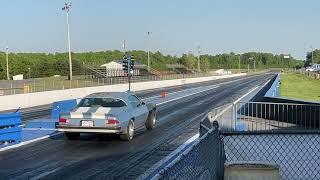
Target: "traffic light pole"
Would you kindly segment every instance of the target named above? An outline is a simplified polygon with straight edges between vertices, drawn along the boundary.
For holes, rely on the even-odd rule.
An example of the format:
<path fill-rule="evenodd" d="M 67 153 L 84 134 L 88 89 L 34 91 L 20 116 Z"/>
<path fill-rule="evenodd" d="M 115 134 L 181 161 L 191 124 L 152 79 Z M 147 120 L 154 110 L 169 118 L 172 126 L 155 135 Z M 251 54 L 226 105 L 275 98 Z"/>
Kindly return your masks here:
<path fill-rule="evenodd" d="M 131 67 L 130 69 L 131 65 L 131 56 L 129 56 L 128 63 L 128 78 L 129 92 L 131 91 Z"/>
<path fill-rule="evenodd" d="M 123 68 L 124 72 L 127 76 L 128 79 L 129 91 L 131 91 L 131 79 L 133 75 L 134 65 L 134 56 L 132 55 L 128 55 L 125 53 L 123 57 Z"/>

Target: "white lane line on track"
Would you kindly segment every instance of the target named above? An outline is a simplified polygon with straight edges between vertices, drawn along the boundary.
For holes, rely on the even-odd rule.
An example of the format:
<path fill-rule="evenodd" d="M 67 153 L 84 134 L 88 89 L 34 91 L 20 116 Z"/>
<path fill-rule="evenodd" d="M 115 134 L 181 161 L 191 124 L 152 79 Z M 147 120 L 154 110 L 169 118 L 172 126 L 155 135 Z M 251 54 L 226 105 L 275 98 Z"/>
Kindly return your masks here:
<path fill-rule="evenodd" d="M 259 76 L 262 74 L 258 74 L 260 75 L 255 75 L 248 77 L 244 77 L 238 76 L 240 77 L 241 77 L 241 78 L 230 81 L 218 83 L 215 85 L 213 85 L 201 86 L 188 89 L 186 89 L 178 91 L 174 91 L 169 94 L 173 94 L 180 93 L 182 92 L 196 89 L 209 87 L 211 86 L 215 86 L 231 83 L 236 81 L 243 80 L 254 77 Z M 152 96 L 144 98 L 141 100 L 146 100 L 158 98 L 161 96 L 157 95 L 156 96 Z M 221 80 L 222 79 L 217 79 L 217 80 Z M 212 80 L 215 81 L 216 81 L 216 80 Z"/>
<path fill-rule="evenodd" d="M 25 130 L 35 130 L 44 131 L 51 130 L 49 131 L 54 131 L 57 129 L 51 128 L 22 128 Z"/>
<path fill-rule="evenodd" d="M 18 144 L 13 145 L 2 148 L 0 148 L 0 152 L 1 152 L 12 149 L 20 147 L 31 143 L 45 139 L 50 137 L 54 137 L 59 135 L 63 133 L 61 132 L 57 132 L 51 135 L 48 135 L 44 136 L 34 139 L 28 141 L 22 142 Z"/>
<path fill-rule="evenodd" d="M 220 85 L 223 84 L 228 84 L 239 80 L 232 80 L 234 81 L 220 83 L 216 85 L 212 86 L 211 84 L 212 87 L 208 89 L 203 89 L 205 90 L 200 91 L 185 95 L 185 96 L 180 97 L 176 98 L 166 101 L 158 103 L 155 105 L 159 105 L 171 102 L 172 101 L 173 101 L 183 98 L 194 95 L 200 93 L 214 89 L 221 87 Z M 236 101 L 235 100 L 236 104 L 238 102 L 246 96 L 258 88 L 260 86 L 258 86 L 254 88 L 250 91 L 241 97 Z M 244 78 L 240 80 L 246 79 L 248 78 Z M 207 85 L 206 87 L 208 87 Z"/>
<path fill-rule="evenodd" d="M 184 96 L 179 97 L 166 101 L 158 103 L 155 105 L 159 105 L 167 103 L 178 100 L 179 99 L 180 99 L 190 96 L 201 93 L 207 91 L 218 88 L 219 87 L 221 86 L 216 85 L 218 86 L 215 86 L 211 88 L 202 90 L 203 91 L 196 92 L 189 94 L 188 94 Z"/>
<path fill-rule="evenodd" d="M 180 93 L 182 93 L 186 91 L 191 91 L 201 88 L 206 88 L 212 86 L 217 86 L 215 85 L 210 85 L 208 86 L 201 86 L 193 88 L 181 90 L 180 91 L 176 91 L 170 92 L 170 95 Z M 151 99 L 160 98 L 160 95 L 155 95 L 157 96 L 153 96 L 145 98 L 142 100 L 147 100 Z"/>
<path fill-rule="evenodd" d="M 35 177 L 30 178 L 30 180 L 36 180 L 41 179 L 48 175 L 53 173 L 61 169 L 61 167 L 54 169 L 53 170 L 44 172 L 40 174 Z"/>
<path fill-rule="evenodd" d="M 172 152 L 167 156 L 159 161 L 150 168 L 142 175 L 137 178 L 137 179 L 141 179 L 141 180 L 145 179 L 152 173 L 160 167 L 165 163 L 171 159 L 175 156 L 181 151 L 183 150 L 197 139 L 199 138 L 199 133 L 196 134 L 190 138 L 185 142 L 178 147 L 177 149 Z"/>

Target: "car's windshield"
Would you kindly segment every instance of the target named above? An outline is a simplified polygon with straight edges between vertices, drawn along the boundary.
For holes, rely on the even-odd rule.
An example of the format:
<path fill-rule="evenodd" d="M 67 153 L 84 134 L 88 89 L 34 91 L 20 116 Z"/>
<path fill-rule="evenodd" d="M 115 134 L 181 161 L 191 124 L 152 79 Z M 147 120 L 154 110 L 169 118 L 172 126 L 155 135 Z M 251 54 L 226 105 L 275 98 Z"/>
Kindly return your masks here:
<path fill-rule="evenodd" d="M 95 106 L 106 107 L 121 107 L 126 106 L 126 105 L 123 101 L 119 99 L 109 98 L 83 98 L 78 105 L 78 107 L 91 107 Z"/>

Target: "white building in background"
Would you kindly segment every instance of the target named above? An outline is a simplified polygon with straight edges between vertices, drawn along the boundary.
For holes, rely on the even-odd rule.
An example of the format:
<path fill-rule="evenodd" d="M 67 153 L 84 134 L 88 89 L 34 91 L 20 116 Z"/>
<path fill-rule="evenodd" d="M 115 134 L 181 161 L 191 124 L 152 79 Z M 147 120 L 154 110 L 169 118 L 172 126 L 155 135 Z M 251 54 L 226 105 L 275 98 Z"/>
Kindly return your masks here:
<path fill-rule="evenodd" d="M 122 63 L 118 61 L 118 62 L 113 61 L 108 63 L 107 63 L 100 66 L 101 67 L 103 67 L 107 69 L 112 69 L 113 70 L 118 69 L 122 69 L 123 67 L 122 68 Z"/>
<path fill-rule="evenodd" d="M 123 76 L 125 76 L 123 69 L 122 59 L 118 61 L 112 61 L 108 63 L 104 64 L 103 64 L 99 67 L 105 69 L 105 71 L 108 77 Z M 138 75 L 142 75 L 142 68 L 143 70 L 146 66 L 145 65 L 140 63 L 139 61 L 135 61 L 134 69 L 133 74 L 133 75 L 138 76 Z"/>

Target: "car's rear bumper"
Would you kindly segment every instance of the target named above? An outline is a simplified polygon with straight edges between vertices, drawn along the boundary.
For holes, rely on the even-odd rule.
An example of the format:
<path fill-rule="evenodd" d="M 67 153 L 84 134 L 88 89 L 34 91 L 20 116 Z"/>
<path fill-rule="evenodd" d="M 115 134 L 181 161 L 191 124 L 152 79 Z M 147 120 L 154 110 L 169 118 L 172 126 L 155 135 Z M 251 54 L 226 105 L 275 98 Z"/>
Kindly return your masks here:
<path fill-rule="evenodd" d="M 57 130 L 61 132 L 71 132 L 88 133 L 103 133 L 118 134 L 122 133 L 121 128 L 122 127 L 77 127 L 65 126 L 57 125 Z"/>

